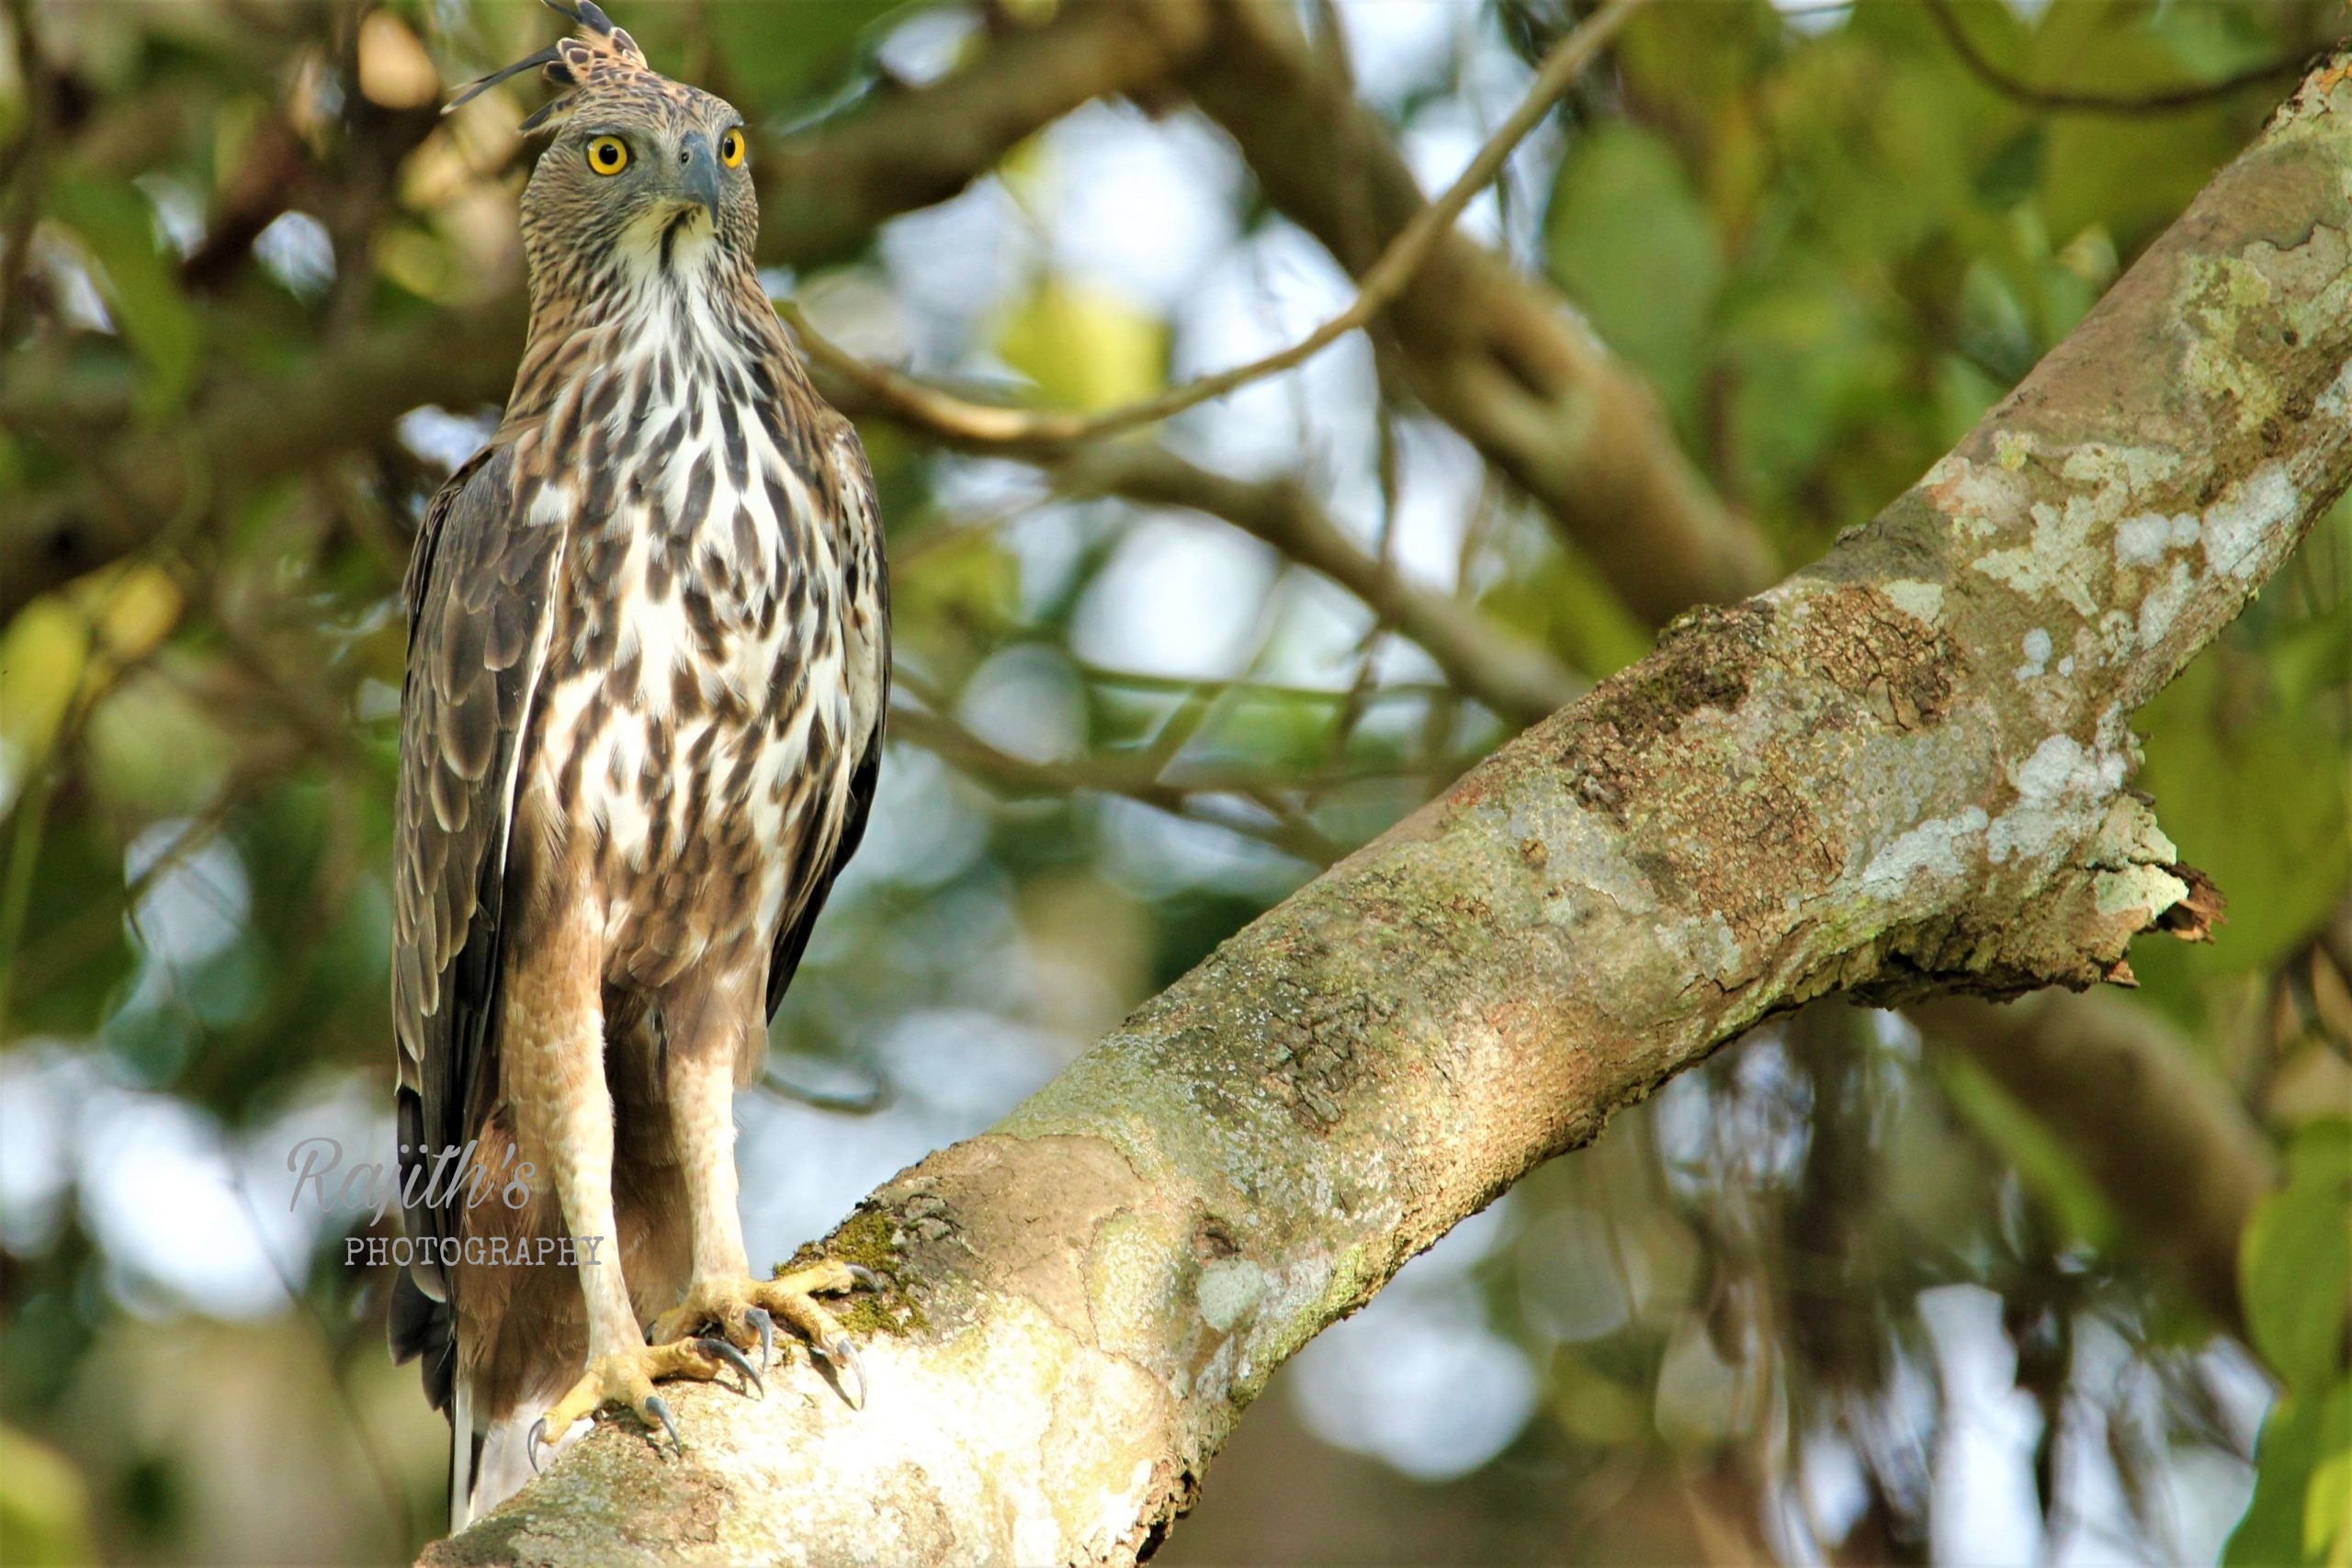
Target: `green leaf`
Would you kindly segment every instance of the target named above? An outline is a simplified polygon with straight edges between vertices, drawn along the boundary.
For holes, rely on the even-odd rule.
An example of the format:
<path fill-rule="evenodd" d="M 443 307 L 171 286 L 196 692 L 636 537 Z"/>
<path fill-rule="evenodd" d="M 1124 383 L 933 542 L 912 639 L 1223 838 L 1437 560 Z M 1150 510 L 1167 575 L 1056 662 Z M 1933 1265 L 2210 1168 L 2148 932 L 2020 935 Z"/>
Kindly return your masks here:
<path fill-rule="evenodd" d="M 154 415 L 178 407 L 192 384 L 199 357 L 200 328 L 179 287 L 175 266 L 157 247 L 153 220 L 144 197 L 127 185 L 85 178 L 60 179 L 51 197 L 54 215 L 81 236 L 97 266 L 99 288 L 120 333 L 148 365 L 151 373 L 139 396 L 141 412 Z"/>
<path fill-rule="evenodd" d="M 2346 1317 L 2352 1317 L 2352 1121 L 2326 1119 L 2309 1123 L 2298 1134 L 2289 1152 L 2287 1179 L 2257 1210 L 2246 1234 L 2242 1255 L 2242 1289 L 2255 1348 L 2291 1390 L 2314 1389 L 2341 1374 Z"/>
<path fill-rule="evenodd" d="M 1611 50 L 1638 102 L 1671 119 L 1678 110 L 1696 117 L 1708 115 L 1749 89 L 1781 48 L 1786 24 L 1767 0 L 1714 0 L 1704 6 L 1653 6 L 1636 14 Z"/>
<path fill-rule="evenodd" d="M 2041 207 L 2052 232 L 2067 235 L 2098 223 L 2132 250 L 2176 217 L 2221 166 L 2240 151 L 2250 129 L 2224 98 L 2155 116 L 2058 115 L 2051 122 Z M 2138 0 L 2069 0 L 2046 7 L 2021 58 L 2010 54 L 2016 74 L 2024 80 L 2125 96 L 2193 85 L 2207 75 L 2194 51 L 2183 51 L 2148 20 L 2152 7 Z"/>
<path fill-rule="evenodd" d="M 1984 1071 L 1962 1058 L 1945 1055 L 1939 1063 L 1947 1096 L 1958 1114 L 2017 1171 L 2027 1190 L 2047 1208 L 2059 1230 L 2067 1237 L 2104 1250 L 2119 1234 L 2119 1224 L 2102 1191 L 2063 1141 Z"/>
<path fill-rule="evenodd" d="M 5 965 L 8 1013 L 0 1022 L 11 1041 L 35 1035 L 83 1036 L 96 1027 L 107 1009 L 108 998 L 128 981 L 136 959 L 124 936 L 125 904 L 121 850 L 105 829 L 86 816 L 52 807 L 51 819 L 29 831 L 20 820 L 11 820 L 0 868 L 0 887 L 28 877 L 22 925 L 15 950 L 0 953 L 0 965 Z"/>
<path fill-rule="evenodd" d="M 1796 236 L 1846 270 L 1850 283 L 1882 287 L 1881 269 L 1898 265 L 1963 215 L 1981 212 L 1972 175 L 1998 145 L 1976 130 L 1967 86 L 1939 62 L 1909 59 L 1894 46 L 1872 46 L 1856 28 L 1825 40 L 1795 56 L 1770 92 L 1772 132 L 1782 160 L 1782 198 L 1792 203 Z M 1896 25 L 1910 6 L 1859 6 L 1857 21 L 1874 17 L 1873 26 Z"/>
<path fill-rule="evenodd" d="M 2306 711 L 2315 706 L 2327 688 L 2352 682 L 2352 595 L 2348 595 L 2321 614 L 2284 630 L 2270 651 L 2269 667 L 2272 682 L 2280 705 L 2289 711 Z"/>
<path fill-rule="evenodd" d="M 96 1562 L 89 1527 L 88 1488 L 81 1472 L 62 1454 L 13 1427 L 0 1427 L 0 1559 L 26 1566 Z"/>
<path fill-rule="evenodd" d="M 2323 1441 L 2322 1458 L 2313 1470 L 2306 1489 L 2303 1520 L 2304 1551 L 2312 1562 L 2333 1561 L 2335 1541 L 2346 1532 L 2347 1515 L 2352 1515 L 2352 1434 L 2341 1429 L 2347 1424 L 2339 1420 L 2335 1444 L 2332 1450 Z"/>
<path fill-rule="evenodd" d="M 2115 235 L 2127 248 L 2136 248 L 2175 218 L 2242 144 L 2235 128 L 2222 115 L 2211 112 L 2157 117 L 2063 116 L 2051 130 L 2042 206 L 2052 231 L 2066 235 L 2097 224 Z"/>
<path fill-rule="evenodd" d="M 2344 784 L 2348 760 L 2339 730 L 2319 720 L 2318 705 L 2289 702 L 2296 693 L 2273 686 L 2265 701 L 2268 647 L 2253 653 L 2233 642 L 2209 649 L 2143 710 L 2135 726 L 2144 735 L 2146 761 L 2138 784 L 2155 798 L 2164 823 L 2186 861 L 2207 873 L 2230 898 L 2229 911 L 2209 961 L 2239 972 L 2267 970 L 2308 937 L 2337 902 L 2352 873 L 2352 831 Z M 2312 634 L 2324 652 L 2325 631 Z"/>
<path fill-rule="evenodd" d="M 1838 494 L 1815 494 L 1860 464 L 1873 441 L 1888 438 L 1904 371 L 1900 352 L 1876 330 L 1849 281 L 1816 259 L 1785 268 L 1770 283 L 1747 291 L 1727 311 L 1720 344 L 1733 384 L 1732 425 L 1738 468 L 1759 501 L 1771 497 L 1774 511 L 1806 506 L 1842 524 L 1881 503 L 1873 500 L 1849 511 Z M 1878 489 L 1882 498 L 1901 486 Z M 1926 464 L 1909 463 L 1913 476 Z"/>
<path fill-rule="evenodd" d="M 1549 555 L 1533 568 L 1511 573 L 1480 596 L 1480 606 L 1498 620 L 1559 654 L 1570 666 L 1598 681 L 1633 663 L 1649 652 L 1652 637 L 1580 552 L 1569 547 Z"/>
<path fill-rule="evenodd" d="M 707 7 L 691 14 L 696 26 L 707 25 L 714 59 L 753 102 L 739 106 L 748 110 L 785 108 L 840 79 L 855 61 L 861 39 L 880 19 L 901 7 L 899 0 L 797 0 L 785 5 L 725 4 Z M 690 39 L 682 37 L 678 47 L 687 49 Z"/>
<path fill-rule="evenodd" d="M 1702 378 L 1706 329 L 1723 269 L 1716 236 L 1689 175 L 1670 146 L 1652 131 L 1614 120 L 1583 135 L 1571 148 L 1558 173 L 1546 218 L 1546 250 L 1551 275 L 1589 316 L 1601 338 L 1649 376 L 1670 407 L 1686 415 L 1694 403 Z"/>
<path fill-rule="evenodd" d="M 1046 406 L 1094 412 L 1148 397 L 1164 388 L 1168 355 L 1168 328 L 1158 317 L 1107 291 L 1049 278 L 1011 310 L 998 326 L 996 344 L 1002 359 L 1031 380 Z"/>
<path fill-rule="evenodd" d="M 2279 1564 L 2329 1562 L 2337 1543 L 2346 1540 L 2346 1480 L 2352 1480 L 2352 1380 L 2343 1380 L 2324 1396 L 2282 1396 L 2267 1417 L 2256 1451 L 2256 1491 L 2223 1551 L 2227 1568 L 2277 1568 Z"/>
<path fill-rule="evenodd" d="M 936 669 L 956 669 L 978 660 L 984 649 L 1009 634 L 1018 620 L 1022 582 L 1020 563 L 996 535 L 974 528 L 946 535 L 927 543 L 910 565 L 893 575 L 894 618 L 903 647 Z"/>
<path fill-rule="evenodd" d="M 2030 122 L 2009 136 L 1976 169 L 1973 183 L 1977 197 L 1989 209 L 2003 211 L 2031 197 L 2041 180 L 2045 159 L 2046 133 L 2041 122 Z"/>

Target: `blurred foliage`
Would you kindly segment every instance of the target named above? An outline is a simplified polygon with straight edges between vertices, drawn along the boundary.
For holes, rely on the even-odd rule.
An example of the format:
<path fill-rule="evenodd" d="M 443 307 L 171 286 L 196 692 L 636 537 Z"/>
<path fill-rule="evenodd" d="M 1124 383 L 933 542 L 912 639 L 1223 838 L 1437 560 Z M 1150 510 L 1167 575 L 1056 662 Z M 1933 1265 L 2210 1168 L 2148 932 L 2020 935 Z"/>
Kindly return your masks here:
<path fill-rule="evenodd" d="M 92 1561 L 87 1503 L 80 1475 L 74 1466 L 45 1446 L 12 1428 L 0 1427 L 0 1558 L 24 1568 L 50 1568 Z"/>
<path fill-rule="evenodd" d="M 2325 1117 L 2306 1124 L 2289 1145 L 2285 1181 L 2260 1209 L 2245 1237 L 2242 1280 L 2254 1343 L 2286 1387 L 2266 1422 L 2256 1496 L 2231 1543 L 2229 1562 L 2246 1564 L 2301 1561 L 2335 1564 L 2352 1551 L 2352 1377 L 2343 1363 L 2352 1323 L 2352 1233 L 2345 1223 L 2352 1209 L 2352 1121 Z"/>
<path fill-rule="evenodd" d="M 1007 310 L 998 333 L 998 349 L 1005 362 L 1026 377 L 1047 406 L 1094 412 L 1148 398 L 1166 385 L 1167 328 L 1157 317 L 1100 290 L 1049 278 Z"/>
<path fill-rule="evenodd" d="M 0 1557 L 382 1560 L 431 1534 L 441 1461 L 437 1423 L 380 1350 L 384 1278 L 340 1262 L 364 1215 L 277 1215 L 284 1149 L 305 1129 L 389 1142 L 388 852 L 402 637 L 394 596 L 422 505 L 495 411 L 436 406 L 238 482 L 269 418 L 215 452 L 210 421 L 371 333 L 414 330 L 420 354 L 469 353 L 471 308 L 514 295 L 522 82 L 444 121 L 436 91 L 542 46 L 550 19 L 519 0 L 9 0 L 0 25 L 0 529 L 124 489 L 147 508 L 151 543 L 15 610 L 0 657 Z M 1966 1550 L 1973 1497 L 1939 1493 L 1939 1455 L 1995 1439 L 1962 1374 L 1990 1362 L 2014 1417 L 1996 1432 L 2052 1555 L 2089 1512 L 2116 1556 L 2210 1554 L 2243 1506 L 2231 1562 L 2346 1561 L 2352 1408 L 2345 1365 L 2352 1022 L 2352 506 L 2137 721 L 2162 820 L 2232 898 L 2219 942 L 2138 949 L 2139 1004 L 2175 1021 L 2278 1145 L 2283 1179 L 2245 1243 L 2250 1352 L 2216 1338 L 2173 1284 L 2148 1273 L 2076 1157 L 2023 1106 L 1889 1017 L 1823 1006 L 1762 1030 L 1514 1192 L 1465 1263 L 1418 1266 L 1363 1318 L 1436 1359 L 1349 1358 L 1343 1326 L 1249 1420 L 1167 1560 L 1915 1561 Z M 799 1159 L 760 1244 L 783 1251 L 924 1145 L 969 1132 L 1324 863 L 1412 809 L 1505 733 L 1359 603 L 1197 516 L 1064 499 L 1021 465 L 963 458 L 868 430 L 889 525 L 903 714 L 871 845 L 836 897 L 776 1032 L 779 1078 L 880 1091 L 872 1119 L 747 1122 L 746 1161 Z M 1920 1 L 1664 3 L 1643 15 L 1521 165 L 1496 233 L 1650 380 L 1706 478 L 1798 565 L 1917 478 L 2049 347 L 2261 124 L 2272 89 L 2218 93 L 2156 115 L 2053 112 L 1967 63 Z M 1337 306 L 1329 267 L 1172 89 L 1141 114 L 1095 107 L 1038 132 L 949 209 L 893 223 L 838 265 L 775 278 L 842 339 L 1060 408 L 1103 408 L 1267 347 Z M 1178 421 L 1170 443 L 1224 472 L 1296 472 L 1369 548 L 1595 677 L 1639 658 L 1649 637 L 1597 574 L 1373 363 L 1335 350 L 1313 370 Z M 763 133 L 756 169 L 798 128 L 846 123 L 1053 15 L 1053 5 L 721 2 L 624 10 L 654 62 L 738 101 Z M 2303 56 L 2343 24 L 2335 0 L 2055 0 L 1954 6 L 1950 21 L 2012 81 L 2130 96 Z M 1490 122 L 1582 0 L 1307 6 L 1415 159 Z M 1511 1379 L 1409 1381 L 1471 1347 L 1527 1377 L 1526 1408 L 1488 1441 L 1430 1453 Z M 1334 1425 L 1333 1379 L 1399 1415 Z M 190 1264 L 262 1236 L 276 1269 Z"/>

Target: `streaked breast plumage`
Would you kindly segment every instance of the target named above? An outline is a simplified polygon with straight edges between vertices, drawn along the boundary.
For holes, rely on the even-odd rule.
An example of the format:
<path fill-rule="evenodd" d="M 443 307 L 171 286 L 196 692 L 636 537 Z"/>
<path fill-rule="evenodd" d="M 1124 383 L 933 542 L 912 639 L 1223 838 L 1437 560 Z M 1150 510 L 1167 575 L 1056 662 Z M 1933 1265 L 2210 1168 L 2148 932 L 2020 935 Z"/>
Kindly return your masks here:
<path fill-rule="evenodd" d="M 863 627 L 878 622 L 873 570 L 851 568 L 856 535 L 835 523 L 847 485 L 816 465 L 840 461 L 762 418 L 774 361 L 710 310 L 702 291 L 673 288 L 656 273 L 639 282 L 646 296 L 580 348 L 580 371 L 554 400 L 537 439 L 556 445 L 537 495 L 519 498 L 534 519 L 571 517 L 571 534 L 542 701 L 542 742 L 524 778 L 526 817 L 576 835 L 586 825 L 605 899 L 615 977 L 658 986 L 726 931 L 773 931 L 792 914 L 793 867 L 826 858 L 841 828 L 855 757 L 846 739 L 872 726 L 871 671 L 850 670 Z"/>

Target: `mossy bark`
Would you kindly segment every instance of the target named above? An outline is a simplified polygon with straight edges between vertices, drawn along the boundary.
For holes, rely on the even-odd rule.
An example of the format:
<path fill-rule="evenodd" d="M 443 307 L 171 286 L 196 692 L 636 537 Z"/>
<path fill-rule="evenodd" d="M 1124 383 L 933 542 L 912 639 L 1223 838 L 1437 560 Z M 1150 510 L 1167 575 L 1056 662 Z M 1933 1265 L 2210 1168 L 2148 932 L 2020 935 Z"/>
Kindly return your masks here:
<path fill-rule="evenodd" d="M 865 1327 L 870 1404 L 853 1414 L 806 1368 L 774 1380 L 763 1402 L 692 1387 L 676 1399 L 690 1453 L 666 1459 L 631 1425 L 613 1424 L 429 1562 L 1130 1562 L 1166 1529 L 1238 1416 L 1280 1361 L 1535 1164 L 1598 1135 L 1610 1115 L 1766 1016 L 1837 989 L 1883 998 L 2098 984 L 2145 929 L 2199 934 L 2213 901 L 2129 784 L 2137 756 L 2127 718 L 2240 609 L 2352 479 L 2352 54 L 2327 63 L 2059 349 L 1918 485 L 1813 568 L 1751 601 L 1684 617 L 1648 659 L 1503 749 L 1444 795 L 1238 935 L 989 1133 L 933 1156 L 868 1197 L 836 1240 L 894 1281 Z"/>

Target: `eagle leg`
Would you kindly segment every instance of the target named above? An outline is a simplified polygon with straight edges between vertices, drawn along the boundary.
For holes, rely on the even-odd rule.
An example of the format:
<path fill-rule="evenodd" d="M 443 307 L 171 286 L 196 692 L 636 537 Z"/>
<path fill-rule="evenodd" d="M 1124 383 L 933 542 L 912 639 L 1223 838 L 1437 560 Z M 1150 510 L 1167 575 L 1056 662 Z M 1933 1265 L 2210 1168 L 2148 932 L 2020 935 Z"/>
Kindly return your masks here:
<path fill-rule="evenodd" d="M 780 1322 L 809 1345 L 814 1357 L 825 1363 L 843 1398 L 854 1410 L 864 1406 L 867 1382 L 853 1340 L 832 1314 L 815 1298 L 878 1287 L 878 1277 L 862 1266 L 827 1259 L 766 1280 L 740 1278 L 712 1278 L 695 1282 L 679 1306 L 658 1316 L 648 1337 L 658 1345 L 691 1341 L 688 1337 L 707 1325 L 737 1346 L 759 1345 L 763 1362 L 772 1348 L 775 1324 Z"/>

